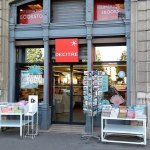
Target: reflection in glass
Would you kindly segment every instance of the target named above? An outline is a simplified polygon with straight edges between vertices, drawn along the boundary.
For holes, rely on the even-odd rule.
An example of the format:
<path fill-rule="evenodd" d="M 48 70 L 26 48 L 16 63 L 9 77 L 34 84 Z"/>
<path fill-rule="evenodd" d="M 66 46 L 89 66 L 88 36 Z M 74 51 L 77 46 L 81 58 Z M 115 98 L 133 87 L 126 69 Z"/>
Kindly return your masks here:
<path fill-rule="evenodd" d="M 72 66 L 65 66 L 60 65 L 62 66 L 53 66 L 53 121 L 55 122 L 59 122 L 72 123 L 70 122 L 79 123 L 84 123 L 85 121 L 85 117 L 83 113 L 83 107 L 82 109 L 83 103 L 83 74 L 85 69 L 86 71 L 86 65 L 74 65 L 72 69 Z"/>
<path fill-rule="evenodd" d="M 70 67 L 68 66 L 53 66 L 53 109 L 53 121 L 58 122 L 69 122 L 70 116 L 70 78 L 71 80 L 70 73 Z"/>
<path fill-rule="evenodd" d="M 84 65 L 74 65 L 73 68 L 73 79 L 76 79 L 77 82 L 73 84 L 73 110 L 72 108 L 73 114 L 73 122 L 79 122 L 84 123 L 85 121 L 85 115 L 83 113 L 83 78 L 84 70 L 85 72 L 87 67 Z"/>
<path fill-rule="evenodd" d="M 114 95 L 118 93 L 125 99 L 127 99 L 127 75 L 126 69 L 127 70 L 126 62 L 127 60 L 127 53 L 126 46 L 107 46 L 103 47 L 95 47 L 95 61 L 94 70 L 103 71 L 109 76 L 109 88 L 108 92 L 105 92 L 104 95 L 104 99 L 108 99 L 108 100 Z M 120 76 L 120 72 L 124 74 Z"/>
<path fill-rule="evenodd" d="M 34 65 L 32 66 L 26 66 L 21 68 L 20 73 L 20 87 L 19 96 L 19 100 L 28 100 L 28 95 L 38 95 L 38 100 L 40 101 L 38 102 L 43 101 L 43 91 L 44 79 L 44 75 L 43 66 L 40 66 Z"/>
<path fill-rule="evenodd" d="M 108 47 L 104 46 L 106 47 L 95 47 L 95 60 L 96 62 L 99 61 L 97 62 L 102 61 L 125 61 L 127 60 L 127 56 L 126 51 L 127 51 L 126 46 L 106 46 Z"/>

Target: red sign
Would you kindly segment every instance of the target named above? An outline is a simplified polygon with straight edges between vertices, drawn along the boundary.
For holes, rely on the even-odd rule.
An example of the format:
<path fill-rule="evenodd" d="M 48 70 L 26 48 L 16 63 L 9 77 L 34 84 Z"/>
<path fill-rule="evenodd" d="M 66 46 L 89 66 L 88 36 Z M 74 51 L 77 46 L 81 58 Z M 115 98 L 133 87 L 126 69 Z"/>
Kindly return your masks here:
<path fill-rule="evenodd" d="M 124 0 L 104 0 L 106 1 L 95 0 L 94 7 L 94 19 L 97 20 L 101 21 L 110 20 L 118 20 L 118 13 L 123 13 L 124 11 Z"/>
<path fill-rule="evenodd" d="M 78 39 L 74 38 L 72 39 L 56 39 L 55 42 L 55 46 L 56 50 L 55 53 L 55 61 L 58 62 L 78 62 Z"/>
<path fill-rule="evenodd" d="M 18 12 L 19 10 L 19 16 L 18 20 L 19 18 L 18 23 L 21 24 L 39 24 L 43 22 L 43 7 L 41 2 L 41 4 L 39 3 L 31 3 L 24 5 L 20 6 Z"/>

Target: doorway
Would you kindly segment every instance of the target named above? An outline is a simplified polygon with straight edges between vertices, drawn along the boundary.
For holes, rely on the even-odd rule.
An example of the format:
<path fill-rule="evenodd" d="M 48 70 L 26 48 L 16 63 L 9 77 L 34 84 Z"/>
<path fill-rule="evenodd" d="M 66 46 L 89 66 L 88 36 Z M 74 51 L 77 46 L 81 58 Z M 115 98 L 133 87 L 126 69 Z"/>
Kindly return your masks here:
<path fill-rule="evenodd" d="M 59 123 L 78 124 L 84 124 L 85 122 L 85 114 L 84 116 L 82 105 L 83 107 L 83 83 L 82 85 L 84 71 L 87 67 L 86 64 L 61 64 L 54 64 L 52 68 L 52 72 L 53 76 L 52 75 L 53 83 L 52 90 L 53 96 L 52 107 L 53 105 L 52 117 L 52 121 L 55 123 Z"/>

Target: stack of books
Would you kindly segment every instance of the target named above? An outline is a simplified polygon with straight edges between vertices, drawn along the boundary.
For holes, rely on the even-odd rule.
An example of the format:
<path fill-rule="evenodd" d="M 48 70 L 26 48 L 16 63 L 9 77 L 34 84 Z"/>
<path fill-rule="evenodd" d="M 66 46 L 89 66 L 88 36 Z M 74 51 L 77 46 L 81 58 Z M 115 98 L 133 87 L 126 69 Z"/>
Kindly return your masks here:
<path fill-rule="evenodd" d="M 128 106 L 127 111 L 127 118 L 135 118 L 135 113 L 134 106 Z"/>
<path fill-rule="evenodd" d="M 117 106 L 113 106 L 111 110 L 110 117 L 117 118 L 119 113 L 119 107 Z"/>
<path fill-rule="evenodd" d="M 119 106 L 119 111 L 118 118 L 126 118 L 127 114 L 127 107 L 125 106 Z"/>
<path fill-rule="evenodd" d="M 145 111 L 145 107 L 147 106 L 143 105 L 137 105 L 134 107 L 135 111 L 135 118 L 141 118 L 145 117 L 145 113 L 146 115 Z"/>
<path fill-rule="evenodd" d="M 110 117 L 110 115 L 112 107 L 111 105 L 103 105 L 102 108 L 102 114 L 101 115 L 106 117 Z"/>

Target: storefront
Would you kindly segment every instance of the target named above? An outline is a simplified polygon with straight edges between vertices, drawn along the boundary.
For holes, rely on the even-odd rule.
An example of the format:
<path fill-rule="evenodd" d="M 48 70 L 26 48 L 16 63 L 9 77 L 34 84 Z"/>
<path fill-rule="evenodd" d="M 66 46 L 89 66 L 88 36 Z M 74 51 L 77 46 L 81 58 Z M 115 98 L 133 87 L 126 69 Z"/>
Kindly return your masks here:
<path fill-rule="evenodd" d="M 104 70 L 110 77 L 110 86 L 114 86 L 122 95 L 126 99 L 126 103 L 130 104 L 130 77 L 129 73 L 130 69 L 130 44 L 129 29 L 130 19 L 124 14 L 128 14 L 130 10 L 126 7 L 129 1 L 119 0 L 101 2 L 96 0 L 44 0 L 30 0 L 25 1 L 18 1 L 11 3 L 11 14 L 17 14 L 10 16 L 10 68 L 9 97 L 10 101 L 18 101 L 22 99 L 27 99 L 28 95 L 33 94 L 38 94 L 42 119 L 42 128 L 48 128 L 50 123 L 86 124 L 86 131 L 90 131 L 90 118 L 85 116 L 82 111 L 83 99 L 83 74 L 85 70 Z M 116 77 L 121 70 L 125 73 L 125 77 L 122 81 Z M 111 94 L 109 92 L 105 94 L 106 98 L 110 98 Z M 66 44 L 70 43 L 70 47 Z"/>

